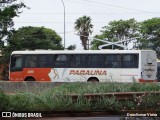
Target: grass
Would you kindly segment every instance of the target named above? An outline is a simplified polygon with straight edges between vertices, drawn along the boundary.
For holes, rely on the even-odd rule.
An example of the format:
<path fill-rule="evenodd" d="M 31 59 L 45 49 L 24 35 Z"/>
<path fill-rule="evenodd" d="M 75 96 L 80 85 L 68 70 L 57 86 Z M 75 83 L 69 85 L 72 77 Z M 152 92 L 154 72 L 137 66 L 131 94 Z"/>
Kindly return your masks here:
<path fill-rule="evenodd" d="M 17 93 L 14 95 L 8 95 L 3 93 L 3 91 L 0 92 L 0 107 L 1 111 L 54 111 L 120 111 L 124 110 L 143 109 L 150 109 L 159 110 L 160 112 L 160 96 L 150 95 L 146 95 L 139 99 L 135 98 L 135 101 L 116 101 L 114 97 L 111 98 L 103 97 L 95 101 L 90 101 L 83 97 L 83 94 L 88 93 L 98 93 L 119 92 L 132 92 L 130 91 L 136 92 L 140 91 L 144 92 L 148 91 L 160 91 L 160 84 L 154 83 L 121 83 L 109 82 L 107 83 L 67 83 L 49 90 L 48 90 L 41 92 L 35 93 L 29 92 Z M 71 97 L 65 95 L 68 94 L 79 94 L 77 101 L 72 101 Z"/>
<path fill-rule="evenodd" d="M 105 83 L 67 83 L 53 89 L 48 90 L 54 94 L 60 93 L 65 94 L 77 94 L 94 93 L 100 93 L 117 92 L 130 92 L 130 91 L 134 92 L 138 92 L 142 91 L 140 92 L 155 91 L 160 91 L 160 84 L 154 83 L 120 83 L 112 82 L 109 82 Z"/>

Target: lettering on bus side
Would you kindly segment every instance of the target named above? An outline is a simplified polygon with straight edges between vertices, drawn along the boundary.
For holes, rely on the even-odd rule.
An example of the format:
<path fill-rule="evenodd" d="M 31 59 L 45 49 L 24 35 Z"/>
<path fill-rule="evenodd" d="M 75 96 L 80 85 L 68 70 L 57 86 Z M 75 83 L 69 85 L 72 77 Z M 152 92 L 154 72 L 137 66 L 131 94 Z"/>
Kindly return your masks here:
<path fill-rule="evenodd" d="M 34 70 L 29 70 L 26 72 L 30 74 L 34 73 Z"/>
<path fill-rule="evenodd" d="M 107 71 L 105 70 L 70 70 L 69 75 L 107 75 Z"/>

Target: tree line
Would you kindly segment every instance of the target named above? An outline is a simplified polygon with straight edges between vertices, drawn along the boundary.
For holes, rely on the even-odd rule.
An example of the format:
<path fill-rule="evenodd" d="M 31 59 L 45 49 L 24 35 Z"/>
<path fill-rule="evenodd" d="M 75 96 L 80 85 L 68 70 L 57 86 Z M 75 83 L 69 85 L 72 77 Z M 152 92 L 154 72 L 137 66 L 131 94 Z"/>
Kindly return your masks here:
<path fill-rule="evenodd" d="M 0 63 L 7 64 L 9 63 L 9 58 L 12 51 L 17 50 L 21 50 L 28 49 L 32 50 L 37 49 L 48 49 L 61 50 L 65 49 L 62 44 L 62 38 L 53 30 L 48 28 L 42 27 L 38 27 L 28 26 L 20 28 L 16 30 L 15 31 L 13 18 L 19 16 L 23 11 L 23 9 L 29 9 L 22 1 L 14 0 L 1 0 L 0 5 L 0 48 L 3 57 L 0 59 Z M 110 40 L 114 42 L 132 38 L 137 37 L 137 48 L 140 49 L 151 49 L 156 51 L 157 53 L 158 58 L 160 58 L 160 18 L 153 18 L 141 22 L 137 22 L 135 19 L 123 20 L 118 20 L 110 21 L 106 26 L 102 27 L 101 32 L 99 35 L 95 35 L 94 38 L 102 39 L 103 39 L 107 38 L 109 42 Z M 92 34 L 94 25 L 93 25 L 91 20 L 93 20 L 88 16 L 83 16 L 75 20 L 74 28 L 78 33 L 79 34 L 82 45 L 85 50 L 89 49 L 89 36 Z M 91 49 L 98 49 L 98 46 L 104 44 L 103 42 L 98 41 L 94 39 L 91 42 Z M 72 50 L 76 48 L 76 46 L 75 45 L 71 45 L 67 48 Z M 106 49 L 111 49 L 111 46 L 110 46 L 103 48 Z M 128 42 L 126 42 L 122 44 L 128 44 Z M 116 48 L 118 47 L 113 46 Z"/>
<path fill-rule="evenodd" d="M 91 42 L 91 49 L 98 49 L 98 46 L 104 44 L 104 42 L 98 41 L 95 39 L 94 38 L 99 38 L 97 39 L 105 40 L 113 42 L 120 41 L 127 39 L 136 38 L 136 45 L 137 49 L 151 49 L 156 51 L 158 58 L 160 58 L 160 18 L 155 18 L 157 17 L 150 19 L 142 21 L 143 22 L 138 22 L 134 19 L 124 20 L 118 20 L 110 21 L 108 25 L 104 26 L 101 30 L 101 34 L 97 35 L 95 35 L 92 41 Z M 80 34 L 80 38 L 82 42 L 84 49 L 90 49 L 87 46 L 89 38 L 89 35 L 92 34 L 93 26 L 91 22 L 91 18 L 86 16 L 83 16 L 76 20 L 75 24 L 75 28 L 78 32 Z M 103 49 L 111 49 L 112 46 L 108 46 Z M 122 43 L 126 45 L 129 43 L 127 42 Z M 113 46 L 116 48 L 118 47 L 117 46 Z M 119 48 L 119 47 L 117 48 L 121 49 L 123 48 Z"/>

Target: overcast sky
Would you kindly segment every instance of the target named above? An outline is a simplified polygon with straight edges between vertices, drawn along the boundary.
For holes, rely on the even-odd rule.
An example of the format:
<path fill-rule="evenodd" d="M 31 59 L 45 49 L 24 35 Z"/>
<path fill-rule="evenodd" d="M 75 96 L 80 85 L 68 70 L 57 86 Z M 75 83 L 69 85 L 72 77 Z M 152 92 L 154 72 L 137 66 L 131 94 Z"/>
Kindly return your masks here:
<path fill-rule="evenodd" d="M 110 22 L 110 21 L 124 19 L 122 20 L 127 20 L 133 18 L 137 20 L 137 21 L 141 21 L 153 18 L 154 17 L 160 17 L 160 0 L 63 0 L 65 5 L 66 17 L 66 30 L 65 28 L 66 34 L 66 47 L 75 44 L 77 48 L 78 49 L 82 49 L 81 41 L 77 35 L 75 35 L 74 24 L 74 23 L 78 18 L 83 16 L 84 15 L 90 16 L 92 20 L 92 23 L 94 26 L 93 34 L 91 35 L 92 37 L 96 34 L 100 34 L 100 30 Z M 55 30 L 62 38 L 64 41 L 64 8 L 61 0 L 23 0 L 23 2 L 31 9 L 23 9 L 23 13 L 18 17 L 14 19 L 16 29 L 17 29 L 23 26 L 37 26 L 41 27 L 42 26 Z"/>

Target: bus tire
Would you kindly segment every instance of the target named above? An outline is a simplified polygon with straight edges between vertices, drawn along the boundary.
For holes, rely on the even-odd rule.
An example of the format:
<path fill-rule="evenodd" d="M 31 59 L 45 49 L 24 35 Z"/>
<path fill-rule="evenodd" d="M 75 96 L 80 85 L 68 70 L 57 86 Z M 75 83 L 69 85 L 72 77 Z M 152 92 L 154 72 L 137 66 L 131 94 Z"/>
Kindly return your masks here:
<path fill-rule="evenodd" d="M 34 81 L 36 80 L 32 77 L 26 77 L 24 81 Z"/>
<path fill-rule="evenodd" d="M 93 82 L 91 83 L 95 82 L 99 82 L 99 79 L 95 77 L 92 77 L 88 79 L 87 82 Z"/>

